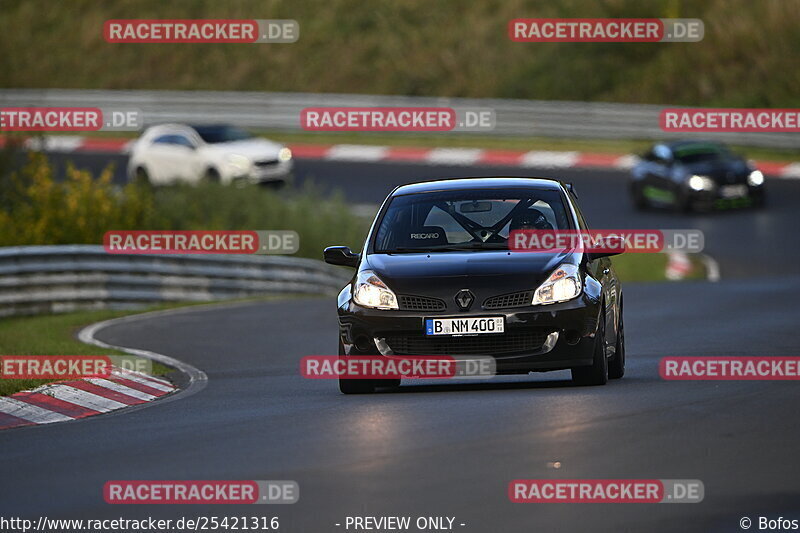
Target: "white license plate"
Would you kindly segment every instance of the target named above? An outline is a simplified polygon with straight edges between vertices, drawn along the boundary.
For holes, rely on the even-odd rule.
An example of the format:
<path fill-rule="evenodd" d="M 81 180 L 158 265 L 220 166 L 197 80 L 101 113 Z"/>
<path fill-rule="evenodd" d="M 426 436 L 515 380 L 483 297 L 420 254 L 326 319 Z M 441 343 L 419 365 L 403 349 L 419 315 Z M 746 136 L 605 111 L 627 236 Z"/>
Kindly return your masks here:
<path fill-rule="evenodd" d="M 504 317 L 470 317 L 468 318 L 441 318 L 425 319 L 425 335 L 467 335 L 504 333 Z"/>
<path fill-rule="evenodd" d="M 743 197 L 747 195 L 747 187 L 744 185 L 729 185 L 727 186 L 723 186 L 720 191 L 723 198 L 734 198 Z"/>

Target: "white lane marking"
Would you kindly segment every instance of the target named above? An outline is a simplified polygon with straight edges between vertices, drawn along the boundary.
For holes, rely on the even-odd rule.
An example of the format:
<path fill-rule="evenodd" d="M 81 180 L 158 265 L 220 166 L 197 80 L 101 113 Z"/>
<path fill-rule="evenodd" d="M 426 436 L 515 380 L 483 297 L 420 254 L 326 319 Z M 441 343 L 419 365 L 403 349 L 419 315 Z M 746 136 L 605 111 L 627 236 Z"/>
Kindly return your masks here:
<path fill-rule="evenodd" d="M 620 169 L 630 169 L 639 163 L 640 159 L 638 156 L 631 154 L 625 155 L 618 158 L 613 162 L 613 167 Z"/>
<path fill-rule="evenodd" d="M 720 270 L 718 262 L 712 257 L 706 254 L 702 254 L 701 257 L 704 264 L 706 268 L 706 276 L 708 281 L 714 282 L 718 282 L 721 278 L 720 274 Z"/>
<path fill-rule="evenodd" d="M 565 168 L 575 166 L 580 156 L 579 152 L 569 151 L 565 152 L 551 151 L 531 151 L 524 154 L 520 161 L 520 166 L 531 167 L 544 167 Z"/>
<path fill-rule="evenodd" d="M 0 398 L 0 412 L 8 414 L 38 424 L 42 424 L 72 420 L 74 418 L 34 405 L 25 402 L 14 398 L 7 397 L 5 398 Z"/>
<path fill-rule="evenodd" d="M 44 150 L 54 152 L 71 152 L 76 150 L 84 141 L 84 137 L 80 136 L 48 136 L 43 138 L 33 137 L 25 140 L 24 145 L 27 149 L 35 151 L 40 151 Z"/>
<path fill-rule="evenodd" d="M 112 371 L 112 375 L 118 377 L 130 380 L 160 391 L 169 392 L 175 390 L 175 387 L 168 382 L 148 376 L 146 376 L 133 372 L 116 369 Z"/>
<path fill-rule="evenodd" d="M 100 412 L 106 412 L 126 407 L 129 405 L 79 389 L 64 385 L 57 384 L 48 386 L 38 391 L 53 397 L 82 407 Z"/>
<path fill-rule="evenodd" d="M 140 391 L 114 382 L 100 378 L 89 378 L 85 380 L 100 387 L 101 387 L 145 401 L 150 401 L 158 397 L 157 396 Z"/>
<path fill-rule="evenodd" d="M 389 151 L 389 147 L 384 146 L 362 145 L 353 145 L 344 144 L 332 146 L 328 151 L 325 158 L 332 160 L 363 161 L 378 161 L 384 159 Z"/>
<path fill-rule="evenodd" d="M 784 166 L 778 174 L 780 177 L 790 179 L 796 179 L 800 178 L 800 163 L 797 162 Z"/>
<path fill-rule="evenodd" d="M 485 150 L 477 149 L 455 148 L 437 148 L 429 151 L 423 160 L 431 164 L 454 165 L 473 165 L 480 159 Z"/>
<path fill-rule="evenodd" d="M 136 141 L 136 139 L 134 139 L 124 144 L 121 149 L 121 153 L 126 154 L 130 152 L 132 148 Z"/>

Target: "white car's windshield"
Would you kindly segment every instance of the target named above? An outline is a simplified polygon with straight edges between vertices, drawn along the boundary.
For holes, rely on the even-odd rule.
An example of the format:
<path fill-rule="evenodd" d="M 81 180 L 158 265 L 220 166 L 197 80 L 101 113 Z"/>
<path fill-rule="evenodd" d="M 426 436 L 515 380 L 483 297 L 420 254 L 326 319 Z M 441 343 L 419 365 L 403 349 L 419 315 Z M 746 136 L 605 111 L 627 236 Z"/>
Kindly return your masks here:
<path fill-rule="evenodd" d="M 243 129 L 232 126 L 218 125 L 212 126 L 193 126 L 199 136 L 207 143 L 213 144 L 231 142 L 250 139 L 254 136 Z"/>

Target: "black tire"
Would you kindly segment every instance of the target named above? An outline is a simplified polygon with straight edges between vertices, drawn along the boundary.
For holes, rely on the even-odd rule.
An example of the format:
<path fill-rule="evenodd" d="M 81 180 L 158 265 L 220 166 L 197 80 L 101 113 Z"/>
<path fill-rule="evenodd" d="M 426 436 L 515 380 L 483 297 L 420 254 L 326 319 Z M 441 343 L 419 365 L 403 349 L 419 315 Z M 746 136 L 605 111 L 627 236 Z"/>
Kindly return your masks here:
<path fill-rule="evenodd" d="M 601 307 L 601 317 L 595 337 L 595 341 L 593 353 L 593 364 L 589 366 L 571 368 L 572 379 L 575 384 L 585 386 L 606 385 L 609 376 L 608 369 L 608 360 L 605 353 L 605 328 L 604 303 Z"/>
<path fill-rule="evenodd" d="M 617 335 L 615 355 L 609 359 L 608 366 L 608 375 L 609 379 L 619 379 L 623 377 L 625 372 L 625 349 L 624 326 L 624 319 L 622 303 L 620 303 L 620 315 L 617 330 Z"/>
<path fill-rule="evenodd" d="M 206 183 L 220 183 L 221 181 L 220 174 L 216 169 L 212 168 L 207 168 L 203 176 L 202 181 Z"/>
<path fill-rule="evenodd" d="M 359 379 L 345 379 L 339 378 L 339 389 L 342 394 L 366 394 L 373 393 L 375 390 L 376 384 L 374 380 Z M 339 343 L 339 358 L 347 357 L 344 351 L 344 347 L 340 338 Z"/>
<path fill-rule="evenodd" d="M 636 210 L 641 211 L 645 211 L 650 207 L 649 203 L 647 199 L 643 194 L 641 185 L 637 182 L 632 185 L 631 192 L 632 197 L 634 206 Z"/>
<path fill-rule="evenodd" d="M 134 175 L 132 180 L 136 185 L 147 186 L 153 186 L 146 168 L 140 166 L 135 169 Z"/>
<path fill-rule="evenodd" d="M 683 213 L 690 213 L 695 210 L 694 205 L 694 201 L 690 193 L 686 192 L 681 192 L 677 197 L 677 209 Z"/>

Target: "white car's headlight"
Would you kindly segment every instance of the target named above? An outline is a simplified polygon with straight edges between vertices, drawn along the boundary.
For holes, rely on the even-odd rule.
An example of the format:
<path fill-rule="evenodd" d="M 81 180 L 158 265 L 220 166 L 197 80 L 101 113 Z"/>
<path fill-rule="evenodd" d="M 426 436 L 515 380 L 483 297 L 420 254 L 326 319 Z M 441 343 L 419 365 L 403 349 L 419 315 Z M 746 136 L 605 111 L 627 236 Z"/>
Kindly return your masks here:
<path fill-rule="evenodd" d="M 242 155 L 236 154 L 228 154 L 226 157 L 226 161 L 229 166 L 235 171 L 244 173 L 249 171 L 251 167 L 251 160 L 247 157 Z"/>
<path fill-rule="evenodd" d="M 278 153 L 278 157 L 279 161 L 284 162 L 288 161 L 292 158 L 292 154 L 291 150 L 287 147 L 284 147 L 280 149 Z"/>
<path fill-rule="evenodd" d="M 369 270 L 364 270 L 358 274 L 354 286 L 353 300 L 360 306 L 380 309 L 398 309 L 397 299 L 395 294 L 386 285 L 375 273 Z"/>
<path fill-rule="evenodd" d="M 704 176 L 692 175 L 688 181 L 689 187 L 696 191 L 709 190 L 713 189 L 715 185 L 713 180 L 711 178 Z"/>
<path fill-rule="evenodd" d="M 548 279 L 537 288 L 534 294 L 531 304 L 536 305 L 551 304 L 570 300 L 580 295 L 582 288 L 582 283 L 579 270 L 576 265 L 566 263 L 561 265 L 552 272 Z"/>
<path fill-rule="evenodd" d="M 754 186 L 761 186 L 764 182 L 764 176 L 762 172 L 758 170 L 753 170 L 748 176 L 747 181 L 749 185 Z"/>

